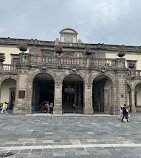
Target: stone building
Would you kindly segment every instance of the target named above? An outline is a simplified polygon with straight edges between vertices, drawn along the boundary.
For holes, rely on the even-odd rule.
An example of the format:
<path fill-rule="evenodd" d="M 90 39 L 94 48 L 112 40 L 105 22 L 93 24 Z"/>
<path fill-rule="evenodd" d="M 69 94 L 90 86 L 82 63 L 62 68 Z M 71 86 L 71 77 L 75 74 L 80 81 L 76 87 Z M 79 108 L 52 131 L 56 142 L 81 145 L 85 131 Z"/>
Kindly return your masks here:
<path fill-rule="evenodd" d="M 54 113 L 62 114 L 62 105 L 64 105 L 65 112 L 73 112 L 72 106 L 75 102 L 77 106 L 77 113 L 92 114 L 98 112 L 102 112 L 112 114 L 118 114 L 121 106 L 126 103 L 128 105 L 131 112 L 141 111 L 141 79 L 140 75 L 141 65 L 141 47 L 135 46 L 114 45 L 100 44 L 92 44 L 82 43 L 82 41 L 77 39 L 77 33 L 75 30 L 67 28 L 62 30 L 60 33 L 60 38 L 58 38 L 54 41 L 43 41 L 31 39 L 0 38 L 0 53 L 5 53 L 5 61 L 0 63 L 0 103 L 8 102 L 10 106 L 14 103 L 14 114 L 23 114 L 32 113 L 32 104 L 35 104 L 37 111 L 41 111 L 42 102 L 47 101 L 54 104 Z M 26 52 L 22 52 L 16 47 L 21 44 L 26 44 L 28 48 Z M 62 54 L 55 51 L 55 45 L 61 45 L 63 48 Z M 125 58 L 118 57 L 117 55 L 121 50 L 126 52 Z M 135 66 L 130 67 L 131 63 Z"/>

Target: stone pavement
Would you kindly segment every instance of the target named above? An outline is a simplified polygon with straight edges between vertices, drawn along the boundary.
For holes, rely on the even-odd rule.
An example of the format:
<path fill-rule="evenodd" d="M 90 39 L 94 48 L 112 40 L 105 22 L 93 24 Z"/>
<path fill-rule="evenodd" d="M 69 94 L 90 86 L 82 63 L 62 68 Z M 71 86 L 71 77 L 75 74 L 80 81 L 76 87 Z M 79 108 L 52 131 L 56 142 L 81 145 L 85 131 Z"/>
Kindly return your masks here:
<path fill-rule="evenodd" d="M 0 114 L 0 157 L 17 158 L 26 158 L 30 157 L 34 158 L 38 157 L 43 158 L 134 158 L 141 158 L 141 113 L 137 113 L 135 114 L 131 114 L 130 122 L 126 122 L 122 123 L 117 119 L 117 116 L 100 114 L 90 115 L 67 114 L 61 115 L 40 114 L 26 115 Z"/>

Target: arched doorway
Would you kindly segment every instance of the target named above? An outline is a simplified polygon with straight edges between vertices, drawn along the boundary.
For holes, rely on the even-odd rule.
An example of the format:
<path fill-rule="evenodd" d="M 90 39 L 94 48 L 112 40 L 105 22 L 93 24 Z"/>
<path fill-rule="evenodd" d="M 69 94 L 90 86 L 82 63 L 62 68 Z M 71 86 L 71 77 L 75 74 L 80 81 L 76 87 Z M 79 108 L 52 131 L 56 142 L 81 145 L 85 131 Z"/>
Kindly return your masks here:
<path fill-rule="evenodd" d="M 1 85 L 1 91 L 0 95 L 1 93 L 0 99 L 0 103 L 3 104 L 5 102 L 9 103 L 8 104 L 8 108 L 12 110 L 15 104 L 16 87 L 16 80 L 10 78 L 5 80 L 4 80 Z"/>
<path fill-rule="evenodd" d="M 100 113 L 102 112 L 107 113 L 111 113 L 111 108 L 113 101 L 113 99 L 112 94 L 113 96 L 112 89 L 112 83 L 111 79 L 110 79 L 107 77 L 103 75 L 99 75 L 101 76 L 98 76 L 94 79 L 93 84 L 92 97 L 93 101 L 93 105 L 94 113 L 96 112 Z"/>
<path fill-rule="evenodd" d="M 141 83 L 140 83 L 138 84 L 137 84 L 135 88 L 135 91 L 134 98 L 135 96 L 134 100 L 135 98 L 135 103 L 136 111 L 139 112 L 141 111 Z"/>
<path fill-rule="evenodd" d="M 62 103 L 64 107 L 64 113 L 74 113 L 72 112 L 81 113 L 83 112 L 83 81 L 82 77 L 78 76 L 80 75 L 75 75 L 71 74 L 67 76 L 66 76 L 63 81 L 62 98 Z M 74 110 L 73 105 L 74 104 L 76 104 L 76 111 Z"/>
<path fill-rule="evenodd" d="M 44 106 L 47 101 L 49 104 L 52 103 L 54 104 L 54 80 L 52 76 L 46 73 L 43 73 L 39 74 L 34 78 L 33 85 L 32 102 L 32 106 L 34 103 L 36 112 L 44 112 Z"/>

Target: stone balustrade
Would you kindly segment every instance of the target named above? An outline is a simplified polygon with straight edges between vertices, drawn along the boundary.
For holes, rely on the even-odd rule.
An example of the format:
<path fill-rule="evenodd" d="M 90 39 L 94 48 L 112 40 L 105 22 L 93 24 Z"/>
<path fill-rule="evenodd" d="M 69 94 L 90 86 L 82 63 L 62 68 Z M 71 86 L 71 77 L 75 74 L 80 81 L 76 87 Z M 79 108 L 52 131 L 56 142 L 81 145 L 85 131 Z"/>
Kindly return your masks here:
<path fill-rule="evenodd" d="M 23 53 L 20 53 L 20 58 L 19 63 L 20 65 L 29 66 L 38 66 L 36 67 L 45 66 L 52 66 L 58 68 L 56 67 L 60 66 L 68 68 L 71 66 L 76 66 L 86 68 L 96 69 L 101 68 L 125 68 L 124 65 L 125 61 L 123 59 L 119 60 L 120 59 L 102 58 L 82 57 L 64 57 L 60 55 L 50 56 L 40 56 Z M 17 69 L 16 65 L 6 64 L 1 64 L 1 68 L 0 72 L 3 73 L 16 73 Z M 140 72 L 138 72 L 138 75 L 140 75 Z"/>
<path fill-rule="evenodd" d="M 1 66 L 0 64 L 1 70 L 0 68 L 1 73 L 9 73 L 7 74 L 11 73 L 14 73 L 14 75 L 17 71 L 16 65 L 6 64 L 2 64 Z"/>
<path fill-rule="evenodd" d="M 141 77 L 141 70 L 137 70 L 131 69 L 128 71 L 127 72 L 127 76 L 130 77 L 138 78 Z"/>
<path fill-rule="evenodd" d="M 116 64 L 115 59 L 105 58 L 104 59 L 98 58 L 88 58 L 76 57 L 78 58 L 74 57 L 62 57 L 58 55 L 59 56 L 39 56 L 31 55 L 30 58 L 30 64 L 33 65 L 43 65 L 41 64 L 48 65 L 60 65 L 60 64 L 65 66 L 70 65 L 84 67 L 92 67 L 90 68 L 97 67 L 116 67 Z"/>

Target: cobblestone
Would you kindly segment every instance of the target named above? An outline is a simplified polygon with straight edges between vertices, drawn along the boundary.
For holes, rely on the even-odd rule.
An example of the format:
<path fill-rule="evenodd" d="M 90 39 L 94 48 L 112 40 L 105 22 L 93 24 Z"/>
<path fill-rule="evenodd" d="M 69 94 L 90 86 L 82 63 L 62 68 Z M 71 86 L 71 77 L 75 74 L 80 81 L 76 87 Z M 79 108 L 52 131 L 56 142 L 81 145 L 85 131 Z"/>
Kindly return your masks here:
<path fill-rule="evenodd" d="M 130 122 L 121 123 L 117 118 L 117 116 L 109 115 L 77 115 L 66 114 L 62 115 L 43 115 L 39 114 L 33 115 L 19 115 L 7 114 L 9 115 L 0 114 L 0 157 L 5 156 L 11 158 L 21 158 L 38 157 L 57 158 L 61 157 L 72 158 L 90 158 L 94 157 L 101 158 L 111 158 L 124 157 L 129 157 L 140 158 L 141 152 L 141 113 L 137 113 L 135 114 L 131 114 Z"/>

